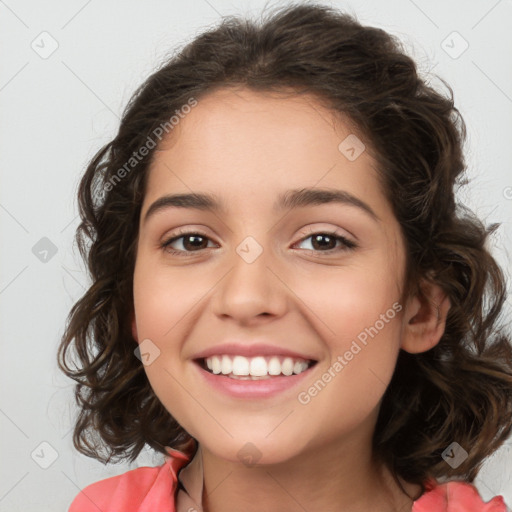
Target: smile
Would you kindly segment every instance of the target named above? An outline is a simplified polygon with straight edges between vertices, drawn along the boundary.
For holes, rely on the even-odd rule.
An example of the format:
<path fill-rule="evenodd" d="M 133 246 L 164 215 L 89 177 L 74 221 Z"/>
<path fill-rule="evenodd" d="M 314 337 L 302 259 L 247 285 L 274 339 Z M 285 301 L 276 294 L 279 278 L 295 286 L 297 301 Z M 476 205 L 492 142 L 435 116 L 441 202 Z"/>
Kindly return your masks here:
<path fill-rule="evenodd" d="M 313 371 L 317 361 L 275 356 L 259 356 L 248 358 L 241 356 L 218 355 L 193 361 L 206 385 L 231 397 L 244 399 L 253 398 L 269 398 L 294 387 Z"/>
<path fill-rule="evenodd" d="M 310 361 L 299 358 L 272 356 L 265 356 L 247 357 L 239 355 L 214 355 L 203 360 L 207 370 L 214 374 L 221 374 L 229 377 L 249 380 L 250 379 L 270 378 L 281 375 L 288 376 L 295 374 L 300 374 L 305 371 L 314 364 L 314 361 Z"/>

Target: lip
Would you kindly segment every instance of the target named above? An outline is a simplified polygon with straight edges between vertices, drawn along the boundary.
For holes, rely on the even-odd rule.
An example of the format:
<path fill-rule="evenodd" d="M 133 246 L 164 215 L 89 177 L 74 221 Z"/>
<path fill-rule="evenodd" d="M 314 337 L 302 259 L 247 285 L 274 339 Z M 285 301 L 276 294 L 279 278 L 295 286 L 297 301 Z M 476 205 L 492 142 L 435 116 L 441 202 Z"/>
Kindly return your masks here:
<path fill-rule="evenodd" d="M 198 361 L 193 361 L 193 365 L 198 371 L 201 377 L 207 385 L 233 398 L 249 399 L 270 398 L 291 389 L 297 385 L 310 375 L 316 364 L 314 364 L 302 373 L 289 376 L 278 376 L 267 379 L 255 380 L 243 380 L 233 379 L 221 374 L 213 374 L 204 369 Z"/>
<path fill-rule="evenodd" d="M 239 355 L 247 357 L 254 357 L 259 355 L 266 356 L 281 356 L 315 361 L 318 359 L 309 355 L 303 354 L 289 350 L 289 349 L 277 347 L 273 345 L 259 343 L 250 345 L 237 343 L 224 343 L 204 350 L 192 356 L 191 359 L 202 359 L 217 355 Z"/>

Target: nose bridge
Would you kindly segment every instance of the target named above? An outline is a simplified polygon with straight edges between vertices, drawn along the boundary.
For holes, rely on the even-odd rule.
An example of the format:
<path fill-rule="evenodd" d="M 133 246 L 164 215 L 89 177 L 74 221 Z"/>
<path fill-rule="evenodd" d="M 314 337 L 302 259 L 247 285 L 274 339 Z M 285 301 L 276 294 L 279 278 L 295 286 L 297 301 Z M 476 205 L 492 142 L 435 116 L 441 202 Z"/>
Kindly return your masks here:
<path fill-rule="evenodd" d="M 272 249 L 261 234 L 259 242 L 255 236 L 248 235 L 236 246 L 231 262 L 231 269 L 225 277 L 219 284 L 220 288 L 216 294 L 215 311 L 218 315 L 228 315 L 235 318 L 248 320 L 264 313 L 275 315 L 282 314 L 285 303 L 285 295 L 279 281 L 268 267 L 272 266 Z"/>

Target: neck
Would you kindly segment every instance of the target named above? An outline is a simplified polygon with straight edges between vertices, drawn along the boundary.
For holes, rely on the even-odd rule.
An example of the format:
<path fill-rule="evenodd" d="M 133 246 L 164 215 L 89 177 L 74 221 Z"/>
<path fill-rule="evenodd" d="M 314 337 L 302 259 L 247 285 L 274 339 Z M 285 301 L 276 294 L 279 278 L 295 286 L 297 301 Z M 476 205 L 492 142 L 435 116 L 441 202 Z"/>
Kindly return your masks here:
<path fill-rule="evenodd" d="M 398 486 L 387 469 L 375 466 L 371 452 L 371 429 L 365 432 L 361 427 L 356 432 L 335 441 L 322 440 L 292 458 L 277 464 L 259 464 L 249 467 L 239 462 L 230 461 L 220 458 L 202 446 L 204 480 L 202 501 L 204 512 L 258 512 L 262 510 L 269 512 L 303 512 L 307 510 L 341 510 L 345 512 L 365 512 L 369 510 L 377 512 L 410 512 L 413 502 Z M 420 488 L 401 482 L 408 494 L 412 495 Z"/>

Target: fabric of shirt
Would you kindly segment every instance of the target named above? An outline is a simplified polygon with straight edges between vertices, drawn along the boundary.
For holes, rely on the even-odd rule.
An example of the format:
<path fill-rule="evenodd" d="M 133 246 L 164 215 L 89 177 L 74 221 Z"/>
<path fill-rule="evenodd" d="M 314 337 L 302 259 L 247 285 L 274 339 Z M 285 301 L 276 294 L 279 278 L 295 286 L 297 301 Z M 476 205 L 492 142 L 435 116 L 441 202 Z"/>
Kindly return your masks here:
<path fill-rule="evenodd" d="M 155 467 L 142 467 L 128 471 L 123 474 L 105 479 L 87 486 L 76 497 L 67 512 L 202 512 L 203 477 L 202 454 L 199 444 L 193 458 L 184 452 L 167 448 L 169 456 L 162 465 Z M 484 502 L 473 485 L 465 482 L 455 481 L 440 484 L 434 480 L 430 480 L 425 484 L 426 490 L 420 498 L 413 503 L 411 512 L 510 512 L 501 495 L 493 497 L 489 502 Z"/>

